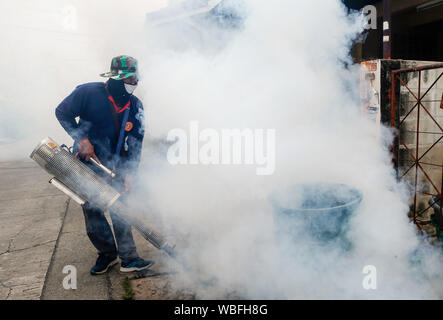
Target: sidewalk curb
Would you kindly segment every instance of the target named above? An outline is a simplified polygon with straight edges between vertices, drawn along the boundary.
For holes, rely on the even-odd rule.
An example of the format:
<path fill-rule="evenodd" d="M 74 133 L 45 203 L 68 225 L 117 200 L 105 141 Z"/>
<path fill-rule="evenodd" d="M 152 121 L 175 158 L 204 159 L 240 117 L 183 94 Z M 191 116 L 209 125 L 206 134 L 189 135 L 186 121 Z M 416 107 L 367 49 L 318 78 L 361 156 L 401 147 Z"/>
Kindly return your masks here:
<path fill-rule="evenodd" d="M 50 262 L 47 270 L 45 276 L 45 278 L 43 286 L 40 297 L 41 301 L 44 295 L 45 295 L 47 280 L 48 280 L 48 276 L 52 270 L 53 266 L 53 262 L 55 257 L 55 253 L 58 248 L 59 240 L 63 230 L 65 223 L 65 221 L 69 208 L 71 198 L 68 198 L 66 202 L 66 206 L 63 215 L 59 232 L 55 243 L 53 252 L 52 253 Z"/>

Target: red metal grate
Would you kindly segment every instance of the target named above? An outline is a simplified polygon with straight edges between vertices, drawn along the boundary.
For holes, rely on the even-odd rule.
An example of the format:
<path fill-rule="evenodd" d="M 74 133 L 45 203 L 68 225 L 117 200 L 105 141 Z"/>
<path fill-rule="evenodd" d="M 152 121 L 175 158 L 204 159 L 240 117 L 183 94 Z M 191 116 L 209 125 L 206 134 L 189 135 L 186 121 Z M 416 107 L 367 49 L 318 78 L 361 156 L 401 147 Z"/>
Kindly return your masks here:
<path fill-rule="evenodd" d="M 419 211 L 417 208 L 417 195 L 421 193 L 427 195 L 438 195 L 440 202 L 440 219 L 437 221 L 442 221 L 443 166 L 443 154 L 440 158 L 439 163 L 431 163 L 424 161 L 424 157 L 440 143 L 443 141 L 443 126 L 429 111 L 423 100 L 436 85 L 443 75 L 443 63 L 442 63 L 410 68 L 394 70 L 391 76 L 391 126 L 397 129 L 397 136 L 393 148 L 393 159 L 398 173 L 399 165 L 399 147 L 402 146 L 406 151 L 410 160 L 403 161 L 411 164 L 402 174 L 398 174 L 398 178 L 403 179 L 411 170 L 415 171 L 414 184 L 413 205 L 411 209 L 414 223 L 421 229 L 417 219 L 421 215 L 428 210 L 431 206 Z M 415 131 L 403 131 L 403 134 L 407 132 L 415 134 L 415 153 L 408 147 L 402 134 L 402 130 L 407 119 L 410 118 L 414 110 L 417 110 L 417 117 Z M 406 88 L 407 92 L 413 97 L 414 106 L 400 119 L 399 111 L 402 106 L 401 101 L 397 102 L 397 95 L 402 87 Z M 439 70 L 436 78 L 423 94 L 422 86 L 422 76 L 423 71 L 433 69 Z M 401 77 L 412 72 L 418 72 L 418 88 L 416 94 Z M 420 119 L 421 113 L 425 114 L 438 127 L 438 132 L 429 132 L 422 129 Z M 420 137 L 431 134 L 437 138 L 433 144 L 425 149 L 421 155 L 419 151 Z M 437 181 L 431 177 L 423 166 L 430 166 L 441 169 L 441 181 Z M 419 172 L 424 176 L 432 191 L 426 192 L 418 189 L 418 176 Z M 440 108 L 443 108 L 443 95 L 442 99 Z M 441 222 L 438 229 L 443 230 Z M 437 232 L 438 238 L 441 232 Z"/>

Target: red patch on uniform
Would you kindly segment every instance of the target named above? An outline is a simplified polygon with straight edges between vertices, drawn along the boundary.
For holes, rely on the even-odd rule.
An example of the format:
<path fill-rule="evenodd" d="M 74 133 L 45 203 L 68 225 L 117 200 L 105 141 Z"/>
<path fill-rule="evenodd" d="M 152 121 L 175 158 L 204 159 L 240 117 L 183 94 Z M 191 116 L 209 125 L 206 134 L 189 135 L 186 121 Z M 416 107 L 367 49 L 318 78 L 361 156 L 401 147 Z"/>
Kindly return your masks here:
<path fill-rule="evenodd" d="M 133 126 L 134 125 L 130 122 L 127 122 L 125 128 L 126 131 L 128 131 L 132 130 Z"/>

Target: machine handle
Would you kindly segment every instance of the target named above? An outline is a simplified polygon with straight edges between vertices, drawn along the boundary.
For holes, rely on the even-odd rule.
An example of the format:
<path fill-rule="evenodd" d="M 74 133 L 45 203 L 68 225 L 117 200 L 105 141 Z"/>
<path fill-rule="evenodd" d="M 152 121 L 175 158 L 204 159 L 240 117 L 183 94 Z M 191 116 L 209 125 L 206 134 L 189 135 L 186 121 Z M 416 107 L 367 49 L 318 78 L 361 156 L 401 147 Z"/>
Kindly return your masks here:
<path fill-rule="evenodd" d="M 115 173 L 113 172 L 109 169 L 103 165 L 98 163 L 95 159 L 91 157 L 90 160 L 94 165 L 98 167 L 102 170 L 107 174 L 113 178 L 115 177 Z"/>

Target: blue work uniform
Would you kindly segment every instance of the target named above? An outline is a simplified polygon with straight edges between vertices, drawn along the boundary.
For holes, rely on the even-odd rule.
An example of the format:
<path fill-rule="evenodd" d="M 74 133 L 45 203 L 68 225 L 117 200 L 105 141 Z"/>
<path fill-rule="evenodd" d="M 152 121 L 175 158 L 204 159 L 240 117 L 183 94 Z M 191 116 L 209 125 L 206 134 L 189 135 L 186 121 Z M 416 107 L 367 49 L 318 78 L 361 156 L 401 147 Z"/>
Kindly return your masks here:
<path fill-rule="evenodd" d="M 124 142 L 120 153 L 114 162 L 115 153 L 120 127 L 125 110 L 126 109 L 116 110 L 116 114 L 119 126 L 117 132 L 115 127 L 113 117 L 111 113 L 111 106 L 115 108 L 110 100 L 110 95 L 105 86 L 107 84 L 100 82 L 81 84 L 67 97 L 64 99 L 56 109 L 56 116 L 60 123 L 67 132 L 74 140 L 74 152 L 78 152 L 78 141 L 87 137 L 94 147 L 95 153 L 103 165 L 123 175 L 130 172 L 134 172 L 138 166 L 141 155 L 142 143 L 144 135 L 144 113 L 143 106 L 139 99 L 133 95 L 130 96 L 129 103 L 129 113 L 127 122 L 125 123 Z M 77 124 L 76 117 L 80 117 Z M 97 168 L 93 167 L 97 172 Z"/>
<path fill-rule="evenodd" d="M 61 125 L 74 140 L 74 153 L 78 153 L 78 141 L 87 137 L 94 147 L 95 153 L 103 165 L 116 172 L 118 176 L 122 178 L 128 173 L 134 173 L 139 165 L 142 149 L 142 145 L 144 134 L 144 113 L 143 106 L 139 99 L 133 95 L 130 96 L 128 104 L 119 109 L 115 104 L 112 97 L 107 89 L 106 83 L 100 82 L 93 82 L 77 86 L 74 91 L 59 104 L 55 111 L 56 116 Z M 112 232 L 102 210 L 93 207 L 88 203 L 82 206 L 85 218 L 87 233 L 91 241 L 97 249 L 100 255 L 104 255 L 113 258 L 119 255 L 122 261 L 129 261 L 138 257 L 132 235 L 131 228 L 127 223 L 111 211 L 110 214 L 118 247 L 118 252 Z M 117 156 L 116 149 L 121 125 L 125 126 L 123 145 Z M 99 175 L 104 176 L 103 172 L 91 164 L 80 159 Z M 123 188 L 122 183 L 111 183 L 120 193 Z M 126 123 L 122 123 L 124 113 L 129 107 L 129 112 Z M 113 117 L 111 107 L 115 112 Z M 78 116 L 80 121 L 75 121 Z"/>

